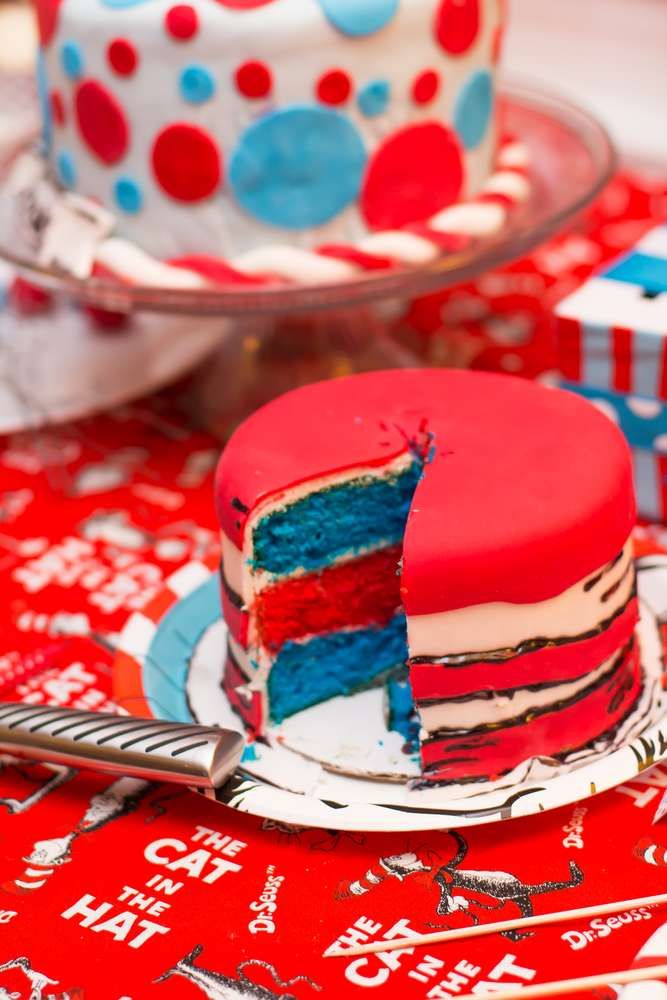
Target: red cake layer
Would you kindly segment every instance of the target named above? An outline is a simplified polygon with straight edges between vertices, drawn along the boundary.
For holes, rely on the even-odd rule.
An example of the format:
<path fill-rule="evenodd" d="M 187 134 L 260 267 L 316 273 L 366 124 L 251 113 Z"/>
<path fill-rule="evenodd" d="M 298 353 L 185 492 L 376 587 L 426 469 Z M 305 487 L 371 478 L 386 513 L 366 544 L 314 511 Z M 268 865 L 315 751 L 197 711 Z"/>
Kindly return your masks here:
<path fill-rule="evenodd" d="M 222 529 L 242 549 L 246 520 L 263 500 L 318 477 L 370 465 L 380 467 L 407 450 L 410 440 L 422 440 L 425 427 L 434 436 L 433 456 L 417 489 L 405 536 L 402 594 L 407 615 L 427 614 L 500 601 L 520 604 L 541 602 L 561 593 L 612 560 L 627 541 L 636 519 L 629 449 L 617 427 L 581 398 L 507 376 L 454 371 L 402 370 L 367 374 L 302 387 L 266 405 L 242 424 L 223 453 L 217 479 L 217 506 Z"/>
<path fill-rule="evenodd" d="M 259 692 L 249 693 L 247 698 L 241 696 L 238 689 L 247 686 L 248 681 L 228 649 L 223 678 L 223 688 L 232 707 L 241 718 L 251 734 L 261 735 L 264 729 L 265 722 L 262 698 Z"/>
<path fill-rule="evenodd" d="M 520 653 L 507 660 L 494 662 L 480 660 L 457 666 L 418 662 L 410 664 L 410 676 L 414 699 L 417 703 L 464 696 L 472 692 L 491 690 L 500 691 L 523 687 L 527 684 L 542 684 L 575 680 L 592 671 L 626 644 L 633 633 L 639 617 L 638 601 L 634 597 L 604 631 L 588 639 L 576 638 L 559 645 L 553 644 L 532 652 Z"/>
<path fill-rule="evenodd" d="M 401 604 L 398 568 L 401 556 L 401 546 L 395 546 L 303 576 L 282 581 L 260 592 L 253 607 L 259 641 L 267 648 L 276 651 L 287 641 L 346 628 L 386 624 L 394 617 Z"/>
<path fill-rule="evenodd" d="M 243 607 L 241 598 L 229 586 L 225 581 L 223 568 L 221 566 L 221 598 L 224 620 L 233 638 L 243 647 L 247 645 L 249 621 L 249 615 Z"/>
<path fill-rule="evenodd" d="M 430 739 L 421 744 L 424 777 L 428 782 L 445 783 L 500 777 L 533 755 L 557 757 L 584 746 L 613 729 L 627 715 L 640 693 L 642 677 L 638 643 L 634 644 L 612 676 L 570 704 L 557 706 L 552 710 L 515 725 L 496 730 L 490 727 L 470 733 L 451 734 Z"/>

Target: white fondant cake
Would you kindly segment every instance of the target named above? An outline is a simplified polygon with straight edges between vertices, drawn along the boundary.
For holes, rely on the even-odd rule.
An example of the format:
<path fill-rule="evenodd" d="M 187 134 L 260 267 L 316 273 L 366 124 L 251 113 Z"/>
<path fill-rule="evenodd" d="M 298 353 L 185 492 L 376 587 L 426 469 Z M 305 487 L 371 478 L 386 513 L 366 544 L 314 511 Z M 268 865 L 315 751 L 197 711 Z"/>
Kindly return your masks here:
<path fill-rule="evenodd" d="M 42 44 L 39 72 L 50 161 L 62 185 L 101 202 L 118 216 L 117 232 L 162 260 L 204 254 L 230 259 L 268 244 L 288 243 L 300 248 L 357 244 L 366 233 L 407 228 L 419 235 L 419 223 L 457 202 L 479 194 L 493 167 L 497 142 L 494 107 L 494 74 L 504 18 L 502 0 L 188 0 L 36 0 Z M 488 191 L 488 199 L 503 203 L 503 190 Z"/>

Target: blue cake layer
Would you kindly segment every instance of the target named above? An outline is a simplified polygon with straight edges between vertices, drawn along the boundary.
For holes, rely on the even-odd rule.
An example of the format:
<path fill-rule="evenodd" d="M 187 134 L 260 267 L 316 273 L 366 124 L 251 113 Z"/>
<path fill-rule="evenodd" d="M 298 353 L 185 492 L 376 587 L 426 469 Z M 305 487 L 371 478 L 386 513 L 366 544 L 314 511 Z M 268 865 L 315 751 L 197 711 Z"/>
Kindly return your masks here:
<path fill-rule="evenodd" d="M 386 690 L 388 703 L 388 728 L 399 733 L 405 739 L 406 749 L 410 752 L 418 752 L 419 746 L 420 721 L 414 703 L 409 679 L 388 678 Z"/>
<path fill-rule="evenodd" d="M 300 642 L 289 642 L 284 646 L 273 665 L 268 680 L 269 705 L 272 719 L 277 722 L 315 704 L 339 695 L 348 694 L 371 683 L 374 678 L 406 662 L 408 656 L 405 617 L 398 614 L 388 625 L 349 631 L 342 631 Z"/>
<path fill-rule="evenodd" d="M 416 459 L 412 466 L 398 475 L 381 479 L 367 476 L 322 490 L 297 501 L 285 509 L 270 514 L 257 525 L 253 535 L 254 567 L 277 575 L 288 574 L 299 568 L 310 571 L 320 568 L 338 556 L 357 553 L 377 544 L 396 545 L 402 540 L 412 499 L 422 471 L 422 464 Z"/>

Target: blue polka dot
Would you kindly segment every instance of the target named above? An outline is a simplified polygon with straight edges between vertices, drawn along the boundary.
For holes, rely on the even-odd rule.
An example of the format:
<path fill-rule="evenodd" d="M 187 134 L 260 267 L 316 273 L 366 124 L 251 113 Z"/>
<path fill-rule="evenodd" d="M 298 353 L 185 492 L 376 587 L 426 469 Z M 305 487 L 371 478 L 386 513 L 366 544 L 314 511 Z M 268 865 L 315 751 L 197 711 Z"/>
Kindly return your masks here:
<path fill-rule="evenodd" d="M 77 177 L 77 172 L 75 162 L 71 154 L 67 151 L 62 151 L 57 158 L 56 165 L 58 177 L 62 185 L 68 188 L 72 188 L 76 185 Z"/>
<path fill-rule="evenodd" d="M 454 110 L 454 126 L 465 148 L 472 149 L 479 145 L 486 133 L 490 123 L 492 114 L 494 101 L 493 84 L 491 76 L 488 71 L 480 70 L 473 73 L 463 85 L 456 98 Z"/>
<path fill-rule="evenodd" d="M 67 41 L 62 45 L 61 52 L 61 60 L 64 72 L 71 79 L 78 79 L 83 75 L 84 67 L 84 59 L 82 51 L 78 44 L 72 41 Z"/>
<path fill-rule="evenodd" d="M 48 81 L 47 77 L 45 60 L 43 50 L 40 48 L 37 58 L 36 70 L 37 84 L 42 123 L 41 136 L 43 148 L 46 153 L 50 151 L 52 143 L 53 133 L 53 125 L 51 103 L 49 97 Z"/>
<path fill-rule="evenodd" d="M 207 68 L 201 65 L 193 64 L 183 70 L 180 77 L 179 86 L 183 98 L 190 103 L 199 104 L 206 102 L 215 94 L 216 85 L 213 76 Z"/>
<path fill-rule="evenodd" d="M 116 203 L 121 210 L 129 214 L 136 214 L 140 212 L 143 206 L 143 193 L 139 184 L 129 177 L 124 176 L 118 179 L 114 186 L 114 196 Z"/>
<path fill-rule="evenodd" d="M 366 162 L 366 154 L 361 137 L 352 122 L 339 112 L 317 106 L 297 105 L 261 117 L 246 130 L 230 161 L 229 182 L 239 202 L 247 212 L 266 223 L 284 228 L 298 230 L 320 225 L 334 218 L 358 197 Z"/>
<path fill-rule="evenodd" d="M 391 93 L 390 83 L 385 80 L 377 80 L 371 82 L 363 87 L 358 96 L 358 106 L 364 116 L 369 117 L 374 117 L 383 113 L 387 108 L 389 104 Z"/>
<path fill-rule="evenodd" d="M 326 16 L 333 25 L 344 34 L 352 36 L 366 36 L 377 32 L 391 21 L 398 10 L 399 0 L 318 0 Z"/>

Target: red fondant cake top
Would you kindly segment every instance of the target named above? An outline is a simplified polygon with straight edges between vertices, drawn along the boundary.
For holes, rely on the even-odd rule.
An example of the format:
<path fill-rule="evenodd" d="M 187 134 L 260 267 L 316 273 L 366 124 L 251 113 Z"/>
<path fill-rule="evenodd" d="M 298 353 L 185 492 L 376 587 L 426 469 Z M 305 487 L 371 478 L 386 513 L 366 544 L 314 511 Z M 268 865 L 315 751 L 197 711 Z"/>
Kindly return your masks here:
<path fill-rule="evenodd" d="M 408 440 L 423 436 L 424 426 L 434 436 L 431 459 L 415 495 L 404 542 L 404 601 L 408 614 L 425 614 L 496 601 L 532 603 L 555 596 L 614 558 L 628 538 L 636 517 L 629 450 L 619 430 L 591 405 L 570 393 L 546 388 L 509 376 L 452 371 L 407 370 L 373 373 L 310 385 L 282 396 L 255 413 L 235 432 L 220 461 L 216 491 L 221 528 L 240 548 L 247 516 L 262 500 L 305 481 L 367 464 L 382 465 L 406 450 Z"/>

